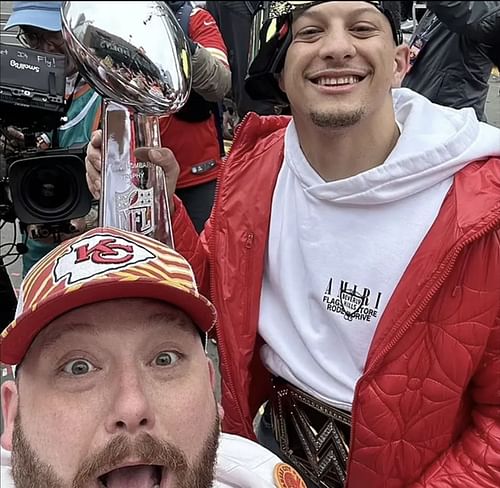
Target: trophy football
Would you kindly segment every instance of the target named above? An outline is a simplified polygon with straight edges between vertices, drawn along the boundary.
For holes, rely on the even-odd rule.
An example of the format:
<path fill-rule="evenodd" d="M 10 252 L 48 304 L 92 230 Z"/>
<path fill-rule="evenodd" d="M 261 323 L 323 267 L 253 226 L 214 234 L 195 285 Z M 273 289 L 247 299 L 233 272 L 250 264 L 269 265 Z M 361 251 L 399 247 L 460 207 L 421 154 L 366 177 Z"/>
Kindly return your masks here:
<path fill-rule="evenodd" d="M 165 175 L 161 169 L 148 161 L 138 160 L 134 151 L 139 146 L 160 147 L 159 116 L 173 114 L 183 107 L 189 95 L 191 80 L 191 60 L 187 43 L 181 28 L 169 7 L 162 1 L 111 2 L 107 1 L 65 1 L 62 7 L 62 31 L 70 54 L 78 68 L 79 72 L 96 91 L 103 96 L 102 126 L 103 132 L 102 157 L 102 180 L 99 219 L 99 226 L 114 227 L 146 235 L 173 247 L 173 240 Z"/>

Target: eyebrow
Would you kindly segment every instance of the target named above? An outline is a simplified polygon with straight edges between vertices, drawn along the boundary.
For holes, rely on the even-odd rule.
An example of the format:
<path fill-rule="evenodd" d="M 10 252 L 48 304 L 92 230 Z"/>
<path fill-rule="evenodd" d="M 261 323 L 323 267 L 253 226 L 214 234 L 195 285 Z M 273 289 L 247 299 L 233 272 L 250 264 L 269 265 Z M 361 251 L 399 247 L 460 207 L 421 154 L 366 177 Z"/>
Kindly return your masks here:
<path fill-rule="evenodd" d="M 189 332 L 187 333 L 195 332 L 196 334 L 197 327 L 195 323 L 182 315 L 175 314 L 174 312 L 170 313 L 161 312 L 152 314 L 146 318 L 146 323 L 149 324 L 153 323 L 157 325 L 165 324 L 180 331 Z"/>
<path fill-rule="evenodd" d="M 56 332 L 49 332 L 46 338 L 42 338 L 40 346 L 44 348 L 50 348 L 54 346 L 64 336 L 74 332 L 81 332 L 83 328 L 86 332 L 90 331 L 92 335 L 97 336 L 99 332 L 97 327 L 91 324 L 84 322 L 71 322 L 63 326 Z"/>
<path fill-rule="evenodd" d="M 382 13 L 375 7 L 366 6 L 361 6 L 348 13 L 351 16 L 359 15 L 369 13 L 373 14 Z M 298 15 L 296 20 L 301 17 L 318 17 L 325 16 L 320 11 L 309 8 L 303 12 L 299 15 Z"/>
<path fill-rule="evenodd" d="M 146 329 L 152 326 L 166 326 L 189 333 L 196 334 L 196 325 L 184 317 L 177 314 L 160 312 L 161 313 L 155 313 L 145 317 L 143 327 Z M 48 333 L 46 338 L 42 338 L 40 345 L 43 348 L 52 348 L 65 336 L 71 333 L 81 333 L 82 331 L 89 332 L 94 336 L 98 336 L 100 331 L 99 327 L 91 323 L 85 322 L 71 322 L 66 324 L 56 331 Z"/>

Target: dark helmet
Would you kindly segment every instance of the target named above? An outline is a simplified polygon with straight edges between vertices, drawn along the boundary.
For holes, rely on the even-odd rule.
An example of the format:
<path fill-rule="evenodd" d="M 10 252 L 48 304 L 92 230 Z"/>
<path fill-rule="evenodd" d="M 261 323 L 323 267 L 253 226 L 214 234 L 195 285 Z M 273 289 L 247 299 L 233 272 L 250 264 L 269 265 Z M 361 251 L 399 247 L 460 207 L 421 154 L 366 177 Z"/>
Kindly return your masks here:
<path fill-rule="evenodd" d="M 263 100 L 275 103 L 288 104 L 287 96 L 279 87 L 277 79 L 283 68 L 286 52 L 291 42 L 291 33 L 292 13 L 304 10 L 325 1 L 291 1 L 262 1 L 260 7 L 254 15 L 251 37 L 248 74 L 245 80 L 245 87 L 250 97 L 256 100 Z M 368 1 L 381 11 L 388 19 L 391 25 L 396 44 L 400 44 L 403 40 L 400 25 L 400 1 Z"/>

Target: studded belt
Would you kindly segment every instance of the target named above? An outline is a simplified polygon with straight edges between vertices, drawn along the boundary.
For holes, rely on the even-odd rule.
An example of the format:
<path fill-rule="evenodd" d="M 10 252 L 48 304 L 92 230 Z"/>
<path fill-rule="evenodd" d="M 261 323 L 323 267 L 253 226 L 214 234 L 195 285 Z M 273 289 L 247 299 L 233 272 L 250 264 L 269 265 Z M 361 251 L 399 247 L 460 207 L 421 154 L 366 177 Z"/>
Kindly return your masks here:
<path fill-rule="evenodd" d="M 350 438 L 351 416 L 348 412 L 338 409 L 321 401 L 280 378 L 274 377 L 273 382 L 273 393 L 271 399 L 271 417 L 274 437 L 278 443 L 284 458 L 304 476 L 312 481 L 320 488 L 342 488 L 345 482 Z"/>

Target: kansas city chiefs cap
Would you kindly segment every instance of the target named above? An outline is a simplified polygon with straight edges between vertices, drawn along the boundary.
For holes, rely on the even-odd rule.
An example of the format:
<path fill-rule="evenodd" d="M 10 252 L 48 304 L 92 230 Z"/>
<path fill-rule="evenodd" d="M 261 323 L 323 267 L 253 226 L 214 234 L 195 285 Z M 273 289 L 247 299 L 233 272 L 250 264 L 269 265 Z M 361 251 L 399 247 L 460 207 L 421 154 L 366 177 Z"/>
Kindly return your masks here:
<path fill-rule="evenodd" d="M 214 306 L 203 296 L 199 294 L 192 269 L 186 259 L 170 248 L 148 237 L 112 228 L 97 228 L 62 243 L 33 267 L 22 283 L 15 320 L 0 335 L 0 362 L 11 365 L 20 363 L 37 334 L 58 316 L 81 306 L 106 300 L 121 298 L 152 298 L 174 305 L 187 314 L 204 334 L 215 324 L 216 314 Z"/>

